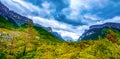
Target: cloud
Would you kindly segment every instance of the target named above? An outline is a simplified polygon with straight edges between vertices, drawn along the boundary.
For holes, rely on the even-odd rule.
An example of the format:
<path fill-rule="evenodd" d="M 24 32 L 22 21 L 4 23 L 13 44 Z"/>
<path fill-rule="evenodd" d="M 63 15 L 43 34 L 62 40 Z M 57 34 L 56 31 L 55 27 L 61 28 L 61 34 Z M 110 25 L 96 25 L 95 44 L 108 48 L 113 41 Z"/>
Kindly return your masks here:
<path fill-rule="evenodd" d="M 53 31 L 58 32 L 60 34 L 61 34 L 62 37 L 66 37 L 66 36 L 70 37 L 74 40 L 77 40 L 82 33 L 83 33 L 85 29 L 88 29 L 88 26 L 87 25 L 81 26 L 72 26 L 72 25 L 60 22 L 53 19 L 47 19 L 36 16 L 27 16 L 32 19 L 33 19 L 34 23 L 40 24 L 40 25 L 48 27 L 52 27 L 53 29 Z"/>
<path fill-rule="evenodd" d="M 117 2 L 113 0 L 112 1 L 110 0 L 103 0 L 105 1 L 97 0 L 91 0 L 93 1 L 89 0 L 70 0 L 70 2 L 69 0 L 70 4 L 68 8 L 63 9 L 63 14 L 67 15 L 66 16 L 70 21 L 73 20 L 78 22 L 79 21 L 80 22 L 81 20 L 81 23 L 87 23 L 88 21 L 85 22 L 85 20 L 84 17 L 85 19 L 84 15 L 89 15 L 90 16 L 89 19 L 91 16 L 91 19 L 92 20 L 91 23 L 94 19 L 95 21 L 95 17 L 102 19 L 107 19 L 112 18 L 116 16 L 119 16 L 120 14 L 119 8 L 120 10 L 119 5 L 120 7 L 120 1 L 117 1 Z M 86 20 L 88 18 L 87 16 Z M 94 18 L 92 18 L 93 16 Z M 83 20 L 84 22 L 82 22 Z"/>
<path fill-rule="evenodd" d="M 104 4 L 105 2 L 103 3 L 103 2 L 101 2 L 100 0 L 93 0 L 93 1 L 90 1 L 90 0 L 85 0 L 83 1 L 83 0 L 71 0 L 69 1 L 69 7 L 67 7 L 62 9 L 62 12 L 61 13 L 63 13 L 66 16 L 67 19 L 66 19 L 67 21 L 72 21 L 74 26 L 74 23 L 79 23 L 78 25 L 80 25 L 80 24 L 85 24 L 88 23 L 88 21 L 85 22 L 85 19 L 88 19 L 88 17 L 87 18 L 84 17 L 88 15 L 91 16 L 89 17 L 91 19 L 89 20 L 90 21 L 90 20 L 95 20 L 95 17 L 98 17 L 97 15 L 93 15 L 93 14 L 91 14 L 91 12 L 90 12 L 92 9 L 98 8 L 98 7 L 101 8 L 104 7 Z M 98 3 L 96 4 L 96 3 Z M 97 18 L 96 19 L 97 20 Z M 91 22 L 93 22 L 91 21 Z M 90 17 L 91 17 L 91 18 Z"/>
<path fill-rule="evenodd" d="M 111 22 L 120 23 L 120 16 L 116 16 L 110 19 L 107 19 L 103 21 L 99 21 L 95 23 L 97 24 L 102 24 L 107 22 Z"/>
<path fill-rule="evenodd" d="M 23 1 L 25 0 L 1 0 L 1 2 L 11 10 L 12 10 L 18 13 L 22 15 L 25 15 L 23 14 L 27 15 L 35 11 L 38 12 L 40 12 L 40 9 L 37 7 L 32 5 L 32 4 L 25 2 Z M 21 13 L 19 13 L 19 12 L 20 12 Z"/>
<path fill-rule="evenodd" d="M 44 8 L 41 8 L 30 3 L 25 1 L 26 0 L 1 0 L 1 2 L 11 10 L 12 10 L 17 13 L 25 16 L 27 15 L 31 15 L 36 16 L 36 15 L 42 17 L 50 16 L 51 18 L 50 13 L 51 12 L 55 11 L 52 9 L 53 10 L 49 10 L 49 5 L 50 7 L 49 3 L 45 2 L 42 3 L 42 7 Z"/>
<path fill-rule="evenodd" d="M 42 3 L 42 7 L 46 9 L 49 9 L 50 7 L 50 3 L 46 1 Z"/>

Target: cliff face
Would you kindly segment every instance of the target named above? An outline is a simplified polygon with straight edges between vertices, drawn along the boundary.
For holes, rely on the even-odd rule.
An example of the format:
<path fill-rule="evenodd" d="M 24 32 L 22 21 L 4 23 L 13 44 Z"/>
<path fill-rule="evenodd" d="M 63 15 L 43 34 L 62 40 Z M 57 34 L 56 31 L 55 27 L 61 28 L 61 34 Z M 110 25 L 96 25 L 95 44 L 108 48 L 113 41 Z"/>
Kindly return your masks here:
<path fill-rule="evenodd" d="M 33 23 L 34 22 L 26 17 L 20 15 L 12 11 L 11 11 L 5 6 L 0 2 L 0 15 L 7 18 L 10 18 L 10 21 L 14 21 L 16 24 L 20 26 L 20 25 L 27 24 L 29 22 Z"/>
<path fill-rule="evenodd" d="M 108 22 L 110 23 L 106 23 L 101 25 L 96 25 L 90 26 L 90 30 L 93 29 L 98 29 L 107 27 L 110 28 L 114 28 L 120 30 L 120 23 L 114 23 Z"/>
<path fill-rule="evenodd" d="M 89 30 L 86 30 L 82 35 L 82 37 L 81 35 L 79 39 L 85 39 L 87 37 L 88 38 L 89 36 L 89 40 L 90 39 L 98 38 L 99 35 L 103 35 L 103 36 L 107 33 L 103 33 L 103 29 L 106 28 L 114 29 L 120 31 L 120 23 L 115 23 L 109 22 L 104 24 L 98 25 L 94 25 L 90 26 Z M 91 38 L 91 36 L 95 36 L 93 37 Z M 96 36 L 98 37 L 95 37 Z"/>

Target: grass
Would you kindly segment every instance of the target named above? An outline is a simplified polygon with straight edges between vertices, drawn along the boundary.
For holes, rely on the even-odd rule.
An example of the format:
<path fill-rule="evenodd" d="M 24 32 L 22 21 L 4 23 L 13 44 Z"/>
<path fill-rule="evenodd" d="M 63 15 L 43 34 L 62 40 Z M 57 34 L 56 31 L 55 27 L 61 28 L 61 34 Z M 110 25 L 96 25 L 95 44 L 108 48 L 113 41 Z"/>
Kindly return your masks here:
<path fill-rule="evenodd" d="M 8 21 L 3 17 L 3 18 L 0 17 L 0 34 L 4 33 L 5 34 L 11 34 L 12 36 L 12 38 L 10 39 L 5 39 L 5 37 L 1 38 L 0 37 L 0 55 L 0 59 L 120 59 L 120 38 L 118 35 L 118 41 L 114 43 L 108 39 L 106 38 L 100 38 L 97 40 L 82 40 L 79 42 L 65 42 L 61 41 L 51 34 L 42 28 L 41 27 L 37 27 L 33 26 L 33 27 L 22 26 L 19 28 L 17 28 L 15 29 L 13 24 Z M 118 34 L 119 36 L 120 34 L 120 32 L 118 31 L 114 31 L 113 29 L 113 32 Z M 103 32 L 109 31 L 111 29 L 104 29 Z M 3 41 L 1 41 L 1 40 L 5 40 Z M 14 29 L 11 29 L 12 28 Z"/>
<path fill-rule="evenodd" d="M 10 33 L 15 33 L 17 34 L 13 34 L 14 38 L 14 43 L 12 49 L 12 55 L 9 54 L 11 49 L 9 45 L 11 44 L 11 40 L 9 41 L 3 42 L 5 43 L 1 42 L 0 45 L 0 51 L 4 51 L 2 52 L 0 52 L 0 58 L 5 59 L 31 59 L 29 58 L 38 59 L 67 59 L 96 59 L 119 59 L 120 57 L 119 58 L 120 52 L 119 52 L 120 50 L 120 43 L 119 45 L 120 40 L 115 43 L 113 43 L 107 39 L 106 38 L 104 39 L 100 38 L 99 40 L 83 40 L 79 42 L 70 42 L 72 43 L 66 42 L 61 42 L 54 40 L 56 38 L 50 39 L 52 38 L 43 38 L 45 37 L 30 39 L 25 39 L 29 37 L 25 36 L 29 34 L 28 33 L 24 31 L 15 30 L 11 30 L 2 28 L 0 28 L 2 32 L 12 34 Z M 27 45 L 26 48 L 26 52 L 24 56 L 23 53 L 23 52 L 25 44 Z M 45 34 L 42 35 L 42 32 L 41 35 L 36 34 L 37 37 L 42 36 L 47 35 Z M 50 33 L 49 35 L 51 35 Z"/>

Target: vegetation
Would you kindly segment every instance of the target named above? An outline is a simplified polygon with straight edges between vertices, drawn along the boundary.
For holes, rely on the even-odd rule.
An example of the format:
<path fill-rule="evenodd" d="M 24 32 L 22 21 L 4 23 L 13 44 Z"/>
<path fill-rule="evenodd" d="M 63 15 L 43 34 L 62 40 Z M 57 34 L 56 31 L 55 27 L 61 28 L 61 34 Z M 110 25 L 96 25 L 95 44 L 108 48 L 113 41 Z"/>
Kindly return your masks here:
<path fill-rule="evenodd" d="M 3 28 L 12 29 L 14 24 L 8 21 L 9 20 L 1 16 L 0 17 L 0 27 Z"/>
<path fill-rule="evenodd" d="M 120 59 L 120 42 L 119 31 L 115 31 L 111 29 L 104 29 L 106 32 L 107 30 L 105 38 L 102 38 L 100 36 L 98 40 L 82 40 L 79 42 L 64 42 L 59 40 L 51 34 L 45 30 L 40 27 L 33 26 L 30 22 L 28 25 L 24 26 L 21 27 L 16 29 L 13 25 L 4 18 L 0 18 L 0 21 L 5 21 L 4 23 L 0 22 L 0 59 Z M 7 25 L 8 24 L 10 25 Z M 10 29 L 11 28 L 13 29 Z"/>
<path fill-rule="evenodd" d="M 110 28 L 101 28 L 103 29 L 98 29 L 92 30 L 95 32 L 93 33 L 89 35 L 88 35 L 81 40 L 90 40 L 90 39 L 94 40 L 98 40 L 99 38 L 99 36 L 104 39 L 105 38 L 107 34 L 111 33 L 112 35 L 112 33 L 116 35 L 116 37 L 120 37 L 120 31 L 116 29 Z"/>

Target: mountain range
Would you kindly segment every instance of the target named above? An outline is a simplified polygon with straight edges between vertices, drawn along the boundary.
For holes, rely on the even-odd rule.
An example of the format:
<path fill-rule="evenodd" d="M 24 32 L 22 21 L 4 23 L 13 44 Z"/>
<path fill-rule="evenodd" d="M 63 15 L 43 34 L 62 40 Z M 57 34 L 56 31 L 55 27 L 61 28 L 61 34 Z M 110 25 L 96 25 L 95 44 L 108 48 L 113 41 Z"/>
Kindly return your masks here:
<path fill-rule="evenodd" d="M 102 32 L 105 32 L 103 31 L 104 29 L 105 28 L 114 29 L 119 31 L 120 29 L 120 23 L 115 23 L 107 22 L 107 23 L 99 25 L 94 25 L 90 26 L 89 30 L 87 30 L 81 35 L 83 36 L 80 36 L 79 40 L 82 39 L 96 39 L 99 37 L 97 36 L 105 37 L 106 34 Z M 28 24 L 28 22 L 29 22 L 33 23 L 34 22 L 30 19 L 26 17 L 20 15 L 10 10 L 0 2 L 0 15 L 6 18 L 10 21 L 14 23 L 14 25 L 20 26 L 23 25 Z M 43 28 L 47 31 L 61 40 L 71 41 L 72 38 L 68 37 L 64 37 L 64 38 L 59 34 L 57 32 L 53 32 L 51 27 L 44 27 L 40 25 L 36 24 L 33 25 L 41 27 Z"/>
<path fill-rule="evenodd" d="M 0 59 L 120 59 L 120 23 L 114 23 L 115 20 L 115 22 L 120 21 L 119 15 L 118 18 L 105 20 L 101 19 L 97 20 L 99 18 L 96 14 L 101 14 L 99 15 L 106 16 L 105 14 L 109 15 L 109 16 L 114 14 L 114 12 L 111 8 L 112 7 L 110 4 L 110 8 L 106 8 L 105 9 L 105 10 L 102 15 L 102 10 L 99 9 L 103 8 L 104 10 L 104 8 L 101 3 L 100 6 L 93 4 L 98 4 L 98 2 L 103 3 L 108 3 L 112 4 L 109 2 L 102 1 L 97 0 L 97 2 L 86 0 L 82 1 L 82 0 L 55 0 L 0 0 Z M 86 16 L 87 19 L 78 18 L 87 15 L 80 15 L 82 14 L 78 12 L 88 13 L 86 14 L 90 13 L 90 12 L 80 10 L 83 8 L 87 7 L 90 11 L 95 11 L 95 9 L 97 13 L 90 14 L 96 16 L 94 17 L 90 16 Z M 75 18 L 70 19 L 66 19 L 66 15 L 62 15 L 65 11 L 66 13 L 72 15 L 67 18 L 73 17 Z M 92 6 L 94 10 L 90 9 L 88 7 L 90 6 L 91 8 Z M 115 8 L 117 13 L 118 15 L 118 8 Z M 112 2 L 113 4 L 118 7 L 117 4 Z M 84 32 L 83 34 L 83 32 L 85 29 L 89 29 Z M 49 13 L 49 9 L 53 11 L 52 12 L 50 11 Z M 108 13 L 109 11 L 113 11 L 113 12 Z M 45 14 L 47 10 L 48 14 Z M 98 10 L 100 10 L 100 13 L 97 11 Z M 42 11 L 46 11 L 44 12 L 42 14 Z M 93 24 L 98 24 L 96 25 L 91 25 Z M 97 7 L 99 8 L 96 10 L 96 8 Z M 41 14 L 41 16 L 39 15 L 37 14 Z M 50 18 L 48 17 L 52 17 L 52 19 Z M 108 20 L 110 21 L 112 22 L 108 22 Z M 86 23 L 86 21 L 88 22 L 90 23 Z M 19 10 L 24 10 L 22 11 Z M 88 18 L 93 18 L 91 19 Z M 78 25 L 76 24 L 79 23 Z M 80 37 L 78 36 L 81 35 Z"/>
<path fill-rule="evenodd" d="M 20 26 L 24 25 L 30 23 L 28 22 L 32 23 L 36 26 L 42 27 L 43 28 L 49 32 L 49 28 L 48 30 L 48 27 L 44 27 L 40 25 L 37 24 L 37 25 L 33 23 L 34 22 L 30 19 L 26 17 L 20 15 L 14 12 L 9 10 L 10 9 L 5 6 L 0 2 L 0 15 L 6 18 L 10 21 L 14 23 L 15 25 Z M 52 34 L 61 40 L 63 40 L 63 39 L 60 34 L 59 34 L 56 32 L 50 32 Z"/>

